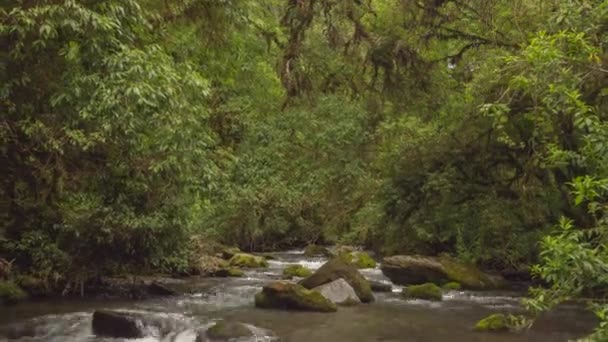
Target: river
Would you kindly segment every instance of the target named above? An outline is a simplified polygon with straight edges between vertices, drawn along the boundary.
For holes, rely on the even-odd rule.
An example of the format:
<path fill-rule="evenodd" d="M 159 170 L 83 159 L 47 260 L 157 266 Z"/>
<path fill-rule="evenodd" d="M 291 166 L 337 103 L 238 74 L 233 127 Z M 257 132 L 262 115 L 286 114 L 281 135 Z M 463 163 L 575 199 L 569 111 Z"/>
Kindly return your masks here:
<path fill-rule="evenodd" d="M 248 270 L 243 278 L 200 278 L 191 280 L 198 290 L 186 296 L 161 298 L 139 301 L 115 301 L 87 299 L 54 300 L 30 302 L 10 307 L 0 308 L 0 341 L 83 341 L 106 342 L 123 340 L 94 337 L 91 328 L 92 311 L 100 308 L 137 311 L 158 318 L 163 327 L 149 327 L 148 337 L 131 341 L 194 342 L 197 332 L 209 326 L 219 319 L 226 319 L 251 325 L 256 335 L 255 341 L 326 342 L 410 341 L 415 342 L 440 341 L 463 342 L 560 342 L 583 336 L 591 331 L 596 322 L 590 314 L 578 306 L 564 306 L 540 319 L 530 330 L 523 333 L 485 333 L 472 331 L 472 327 L 478 319 L 495 312 L 520 312 L 521 292 L 490 292 L 448 291 L 441 302 L 402 299 L 399 295 L 401 287 L 393 285 L 393 293 L 376 293 L 375 303 L 348 307 L 340 307 L 337 313 L 314 313 L 255 309 L 253 301 L 254 294 L 260 290 L 262 285 L 281 276 L 282 270 L 287 264 L 298 263 L 313 269 L 319 268 L 326 259 L 304 257 L 301 250 L 274 253 L 276 260 L 269 260 L 269 269 Z M 367 279 L 391 283 L 378 268 L 361 271 Z"/>

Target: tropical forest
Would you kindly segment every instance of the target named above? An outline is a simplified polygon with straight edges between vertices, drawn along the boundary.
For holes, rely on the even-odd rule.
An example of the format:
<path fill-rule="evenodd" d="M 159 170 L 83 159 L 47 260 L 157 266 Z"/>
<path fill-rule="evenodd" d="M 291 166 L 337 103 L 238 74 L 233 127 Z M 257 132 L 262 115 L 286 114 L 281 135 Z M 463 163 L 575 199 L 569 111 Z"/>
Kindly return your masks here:
<path fill-rule="evenodd" d="M 343 342 L 403 341 L 504 342 L 608 342 L 608 0 L 1 0 L 0 9 L 0 341 L 177 342 L 234 341 Z"/>

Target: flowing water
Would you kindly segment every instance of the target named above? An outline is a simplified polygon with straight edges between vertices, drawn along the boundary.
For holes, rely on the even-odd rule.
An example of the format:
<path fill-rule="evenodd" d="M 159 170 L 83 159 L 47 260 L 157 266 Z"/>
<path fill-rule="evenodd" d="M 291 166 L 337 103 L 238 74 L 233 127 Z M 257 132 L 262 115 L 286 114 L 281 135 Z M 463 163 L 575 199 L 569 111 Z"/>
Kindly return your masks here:
<path fill-rule="evenodd" d="M 92 310 L 103 308 L 134 311 L 151 317 L 158 324 L 147 328 L 148 337 L 136 341 L 194 342 L 198 331 L 204 330 L 221 318 L 248 324 L 256 336 L 250 341 L 289 341 L 338 342 L 399 341 L 506 342 L 555 342 L 566 341 L 588 334 L 595 323 L 592 317 L 580 307 L 566 306 L 540 319 L 531 330 L 521 333 L 482 333 L 471 330 L 476 321 L 493 312 L 520 312 L 521 293 L 452 291 L 446 293 L 442 302 L 401 299 L 399 294 L 401 287 L 393 285 L 393 293 L 376 293 L 375 303 L 348 307 L 340 307 L 337 313 L 314 313 L 255 309 L 253 301 L 254 294 L 260 290 L 262 285 L 281 276 L 282 270 L 287 264 L 298 263 L 315 270 L 326 261 L 322 258 L 306 258 L 301 251 L 275 253 L 277 260 L 269 260 L 270 268 L 247 271 L 244 278 L 203 278 L 194 280 L 200 292 L 185 296 L 130 302 L 126 301 L 118 302 L 95 300 L 68 300 L 25 303 L 14 307 L 0 308 L 0 341 L 109 341 L 121 340 L 95 337 L 91 329 Z M 361 271 L 367 279 L 390 283 L 377 268 Z"/>

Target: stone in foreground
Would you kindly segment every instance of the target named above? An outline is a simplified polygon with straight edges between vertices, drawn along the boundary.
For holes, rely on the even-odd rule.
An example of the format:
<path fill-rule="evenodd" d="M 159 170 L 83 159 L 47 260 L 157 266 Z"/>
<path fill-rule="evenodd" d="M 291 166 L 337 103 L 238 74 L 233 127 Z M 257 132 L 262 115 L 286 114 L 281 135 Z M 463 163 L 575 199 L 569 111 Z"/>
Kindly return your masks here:
<path fill-rule="evenodd" d="M 144 326 L 140 319 L 128 313 L 114 311 L 98 310 L 93 313 L 92 326 L 93 333 L 98 336 L 117 338 L 142 338 L 144 335 Z"/>
<path fill-rule="evenodd" d="M 262 291 L 255 295 L 255 306 L 261 308 L 296 310 L 307 311 L 330 312 L 334 312 L 338 309 L 335 304 L 326 298 L 318 291 L 306 289 L 301 285 L 286 281 L 277 281 L 263 287 Z"/>
<path fill-rule="evenodd" d="M 311 289 L 331 282 L 341 278 L 343 279 L 353 288 L 361 302 L 366 303 L 374 301 L 374 297 L 369 282 L 358 272 L 357 268 L 352 265 L 347 263 L 339 258 L 334 258 L 326 263 L 321 267 L 311 276 L 302 280 L 300 284 L 306 288 Z"/>
<path fill-rule="evenodd" d="M 432 283 L 425 283 L 427 284 L 416 285 L 412 285 L 407 287 L 403 289 L 402 295 L 407 298 L 423 299 L 425 300 L 442 301 L 442 294 L 441 289 L 436 285 Z"/>
<path fill-rule="evenodd" d="M 399 255 L 385 258 L 381 268 L 383 273 L 395 283 L 401 285 L 413 285 L 427 283 L 431 283 L 440 284 L 452 281 L 460 283 L 463 288 L 484 290 L 489 289 L 498 288 L 504 285 L 504 281 L 501 277 L 490 275 L 481 271 L 473 265 L 466 264 L 449 257 L 432 257 L 413 255 Z"/>
<path fill-rule="evenodd" d="M 361 302 L 353 288 L 343 279 L 341 278 L 334 281 L 320 286 L 313 289 L 321 293 L 324 297 L 337 304 L 344 304 L 353 305 Z"/>

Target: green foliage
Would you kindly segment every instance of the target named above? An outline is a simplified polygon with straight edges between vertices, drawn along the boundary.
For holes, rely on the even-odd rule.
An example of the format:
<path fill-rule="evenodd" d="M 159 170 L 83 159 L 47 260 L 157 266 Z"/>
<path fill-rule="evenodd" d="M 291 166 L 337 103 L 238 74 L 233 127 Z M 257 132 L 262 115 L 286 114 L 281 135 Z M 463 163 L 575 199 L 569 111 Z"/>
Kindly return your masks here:
<path fill-rule="evenodd" d="M 20 288 L 19 286 L 12 282 L 6 281 L 0 281 L 0 304 L 13 304 L 26 298 L 27 298 L 27 293 Z"/>

